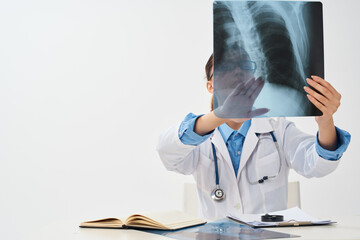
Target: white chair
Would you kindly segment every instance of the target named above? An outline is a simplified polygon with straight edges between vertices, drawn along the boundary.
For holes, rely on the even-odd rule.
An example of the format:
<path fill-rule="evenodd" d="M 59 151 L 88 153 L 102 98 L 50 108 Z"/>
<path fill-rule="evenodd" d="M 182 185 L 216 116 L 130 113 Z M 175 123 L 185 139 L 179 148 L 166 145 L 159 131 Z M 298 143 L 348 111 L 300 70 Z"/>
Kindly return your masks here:
<path fill-rule="evenodd" d="M 289 182 L 288 185 L 288 197 L 287 208 L 290 208 L 298 206 L 300 208 L 301 208 L 300 191 L 300 183 L 297 181 L 293 181 L 295 182 Z"/>
<path fill-rule="evenodd" d="M 197 192 L 196 184 L 194 183 L 186 183 L 184 184 L 183 201 L 183 210 L 184 212 L 192 215 L 197 216 L 199 215 L 199 202 Z"/>
<path fill-rule="evenodd" d="M 185 183 L 184 185 L 183 202 L 183 211 L 189 214 L 191 214 L 197 216 L 199 215 L 199 203 L 197 193 L 196 184 L 194 183 Z M 290 208 L 297 206 L 301 209 L 300 194 L 300 185 L 298 181 L 294 182 L 289 182 L 288 185 L 288 200 L 287 207 Z"/>

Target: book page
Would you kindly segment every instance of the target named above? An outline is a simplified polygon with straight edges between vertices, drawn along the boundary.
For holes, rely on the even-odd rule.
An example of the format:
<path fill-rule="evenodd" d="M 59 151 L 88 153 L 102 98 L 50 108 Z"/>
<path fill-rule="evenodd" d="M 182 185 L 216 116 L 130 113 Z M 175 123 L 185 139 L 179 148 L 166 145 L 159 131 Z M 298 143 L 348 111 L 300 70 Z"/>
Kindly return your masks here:
<path fill-rule="evenodd" d="M 126 219 L 125 224 L 128 226 L 150 226 L 157 227 L 163 229 L 175 229 L 195 225 L 205 223 L 205 221 L 198 219 L 198 218 L 179 211 L 165 211 L 167 212 L 162 212 L 142 214 L 136 214 L 132 215 Z"/>
<path fill-rule="evenodd" d="M 87 221 L 80 224 L 80 227 L 96 227 L 113 228 L 122 228 L 124 224 L 120 219 L 116 218 L 107 218 L 103 219 L 95 220 L 91 221 Z"/>

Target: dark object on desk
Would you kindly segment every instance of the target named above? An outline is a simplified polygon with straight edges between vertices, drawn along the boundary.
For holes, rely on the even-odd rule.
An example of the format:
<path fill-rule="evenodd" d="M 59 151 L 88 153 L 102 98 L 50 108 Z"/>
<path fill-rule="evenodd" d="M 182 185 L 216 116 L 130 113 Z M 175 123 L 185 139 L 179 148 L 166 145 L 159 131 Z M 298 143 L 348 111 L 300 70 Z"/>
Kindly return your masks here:
<path fill-rule="evenodd" d="M 266 214 L 262 216 L 261 217 L 261 221 L 266 222 L 282 222 L 284 219 L 283 215 L 272 215 Z"/>
<path fill-rule="evenodd" d="M 294 235 L 282 233 L 261 229 L 255 229 L 242 224 L 237 223 L 228 219 L 224 218 L 213 222 L 210 222 L 204 225 L 200 226 L 186 228 L 181 230 L 173 231 L 146 230 L 141 230 L 146 232 L 156 234 L 175 239 L 182 240 L 188 240 L 192 239 L 203 240 L 240 240 L 244 239 L 251 240 L 270 239 L 279 238 L 286 238 L 299 237 L 298 235 Z"/>

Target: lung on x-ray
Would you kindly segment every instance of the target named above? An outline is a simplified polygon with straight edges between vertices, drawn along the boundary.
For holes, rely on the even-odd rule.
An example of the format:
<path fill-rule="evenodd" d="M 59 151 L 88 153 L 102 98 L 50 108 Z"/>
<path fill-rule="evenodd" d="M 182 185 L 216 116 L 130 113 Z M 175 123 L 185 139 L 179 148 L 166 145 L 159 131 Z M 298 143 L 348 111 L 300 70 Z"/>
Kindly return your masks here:
<path fill-rule="evenodd" d="M 323 18 L 321 2 L 279 1 L 215 1 L 213 5 L 214 29 L 214 87 L 213 104 L 214 112 L 217 116 L 225 118 L 237 118 L 295 116 L 318 116 L 322 114 L 308 99 L 303 87 L 308 85 L 305 78 L 315 75 L 324 78 Z"/>

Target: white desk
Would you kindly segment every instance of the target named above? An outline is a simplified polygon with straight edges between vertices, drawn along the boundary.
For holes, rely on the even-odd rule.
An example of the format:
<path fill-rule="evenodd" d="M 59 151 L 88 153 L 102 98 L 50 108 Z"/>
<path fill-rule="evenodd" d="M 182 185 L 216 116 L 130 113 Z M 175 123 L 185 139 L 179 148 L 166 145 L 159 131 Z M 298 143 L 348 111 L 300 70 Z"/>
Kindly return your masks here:
<path fill-rule="evenodd" d="M 53 224 L 45 226 L 29 235 L 26 239 L 47 240 L 49 239 L 54 240 L 60 239 L 75 240 L 116 240 L 157 240 L 172 239 L 157 235 L 145 233 L 140 231 L 132 230 L 108 229 L 90 229 L 77 227 L 78 223 L 62 223 L 60 224 Z M 349 216 L 345 217 L 341 217 L 331 218 L 339 223 L 326 226 L 319 226 L 275 228 L 268 228 L 267 230 L 282 232 L 302 236 L 299 238 L 285 238 L 294 240 L 301 239 L 310 239 L 314 240 L 319 239 L 329 240 L 336 239 L 346 240 L 351 239 L 360 239 L 360 216 Z"/>

